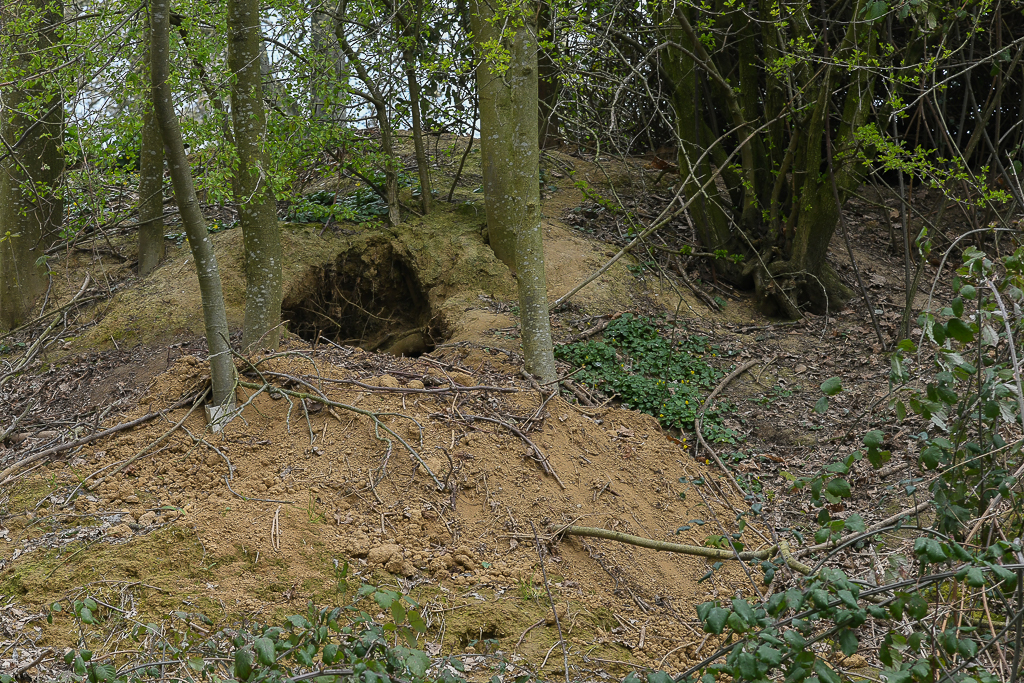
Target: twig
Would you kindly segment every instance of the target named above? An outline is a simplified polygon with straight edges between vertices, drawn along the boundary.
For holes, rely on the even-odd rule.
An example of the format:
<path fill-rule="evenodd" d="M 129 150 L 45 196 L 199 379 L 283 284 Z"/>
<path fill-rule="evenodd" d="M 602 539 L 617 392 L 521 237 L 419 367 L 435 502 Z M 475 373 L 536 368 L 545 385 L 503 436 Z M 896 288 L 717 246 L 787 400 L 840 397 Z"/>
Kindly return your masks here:
<path fill-rule="evenodd" d="M 18 424 L 36 405 L 39 401 L 37 399 L 33 398 L 23 412 L 14 419 L 11 424 L 0 436 L 0 443 L 3 443 L 11 435 Z"/>
<path fill-rule="evenodd" d="M 438 394 L 452 392 L 487 391 L 510 393 L 517 393 L 521 391 L 518 387 L 501 387 L 481 385 L 473 386 L 467 386 L 455 385 L 451 387 L 446 387 L 431 389 L 422 389 L 407 387 L 383 387 L 366 384 L 356 380 L 324 378 L 319 378 L 323 381 L 340 384 L 351 384 L 367 390 L 400 393 Z M 277 375 L 278 373 L 263 371 L 268 375 Z"/>
<path fill-rule="evenodd" d="M 911 516 L 922 512 L 932 505 L 932 500 L 922 502 L 913 508 L 902 511 L 866 528 L 864 532 L 857 532 L 841 538 L 836 541 L 823 543 L 800 549 L 794 553 L 794 557 L 802 557 L 808 554 L 846 544 L 860 537 L 866 537 L 879 530 L 892 525 L 902 518 Z"/>
<path fill-rule="evenodd" d="M 498 419 L 477 415 L 470 414 L 463 416 L 469 420 L 480 420 L 500 425 L 506 428 L 528 444 L 536 454 L 537 457 L 532 458 L 541 464 L 545 473 L 551 474 L 562 489 L 565 490 L 565 486 L 551 466 L 550 462 L 539 448 L 530 440 L 528 436 L 512 424 Z"/>
<path fill-rule="evenodd" d="M 49 647 L 40 653 L 33 661 L 17 669 L 13 674 L 13 680 L 18 681 L 31 679 L 29 677 L 24 675 L 28 670 L 37 665 L 45 658 L 53 652 Z"/>
<path fill-rule="evenodd" d="M 695 430 L 699 445 L 710 454 L 718 466 L 727 477 L 732 485 L 741 497 L 745 498 L 746 494 L 740 487 L 730 471 L 721 460 L 717 454 L 705 441 L 702 434 L 702 424 L 705 411 L 712 401 L 732 380 L 757 363 L 757 360 L 751 360 L 738 367 L 731 372 L 718 384 L 709 397 L 705 400 L 700 409 L 695 420 Z"/>
<path fill-rule="evenodd" d="M 49 334 L 55 329 L 63 317 L 57 317 L 39 336 L 26 351 L 20 363 L 12 368 L 7 374 L 0 378 L 0 387 L 10 378 L 28 366 L 42 347 Z M 91 276 L 87 274 L 84 282 L 79 290 L 69 303 L 74 303 L 83 294 L 91 280 Z"/>
<path fill-rule="evenodd" d="M 55 454 L 78 447 L 99 439 L 139 425 L 180 407 L 193 400 L 192 395 L 182 399 L 163 411 L 149 413 L 139 418 L 110 428 L 75 441 L 51 448 L 28 457 L 0 471 L 0 486 L 7 484 L 8 477 L 25 467 L 37 461 Z"/>
<path fill-rule="evenodd" d="M 521 644 L 527 635 L 534 629 L 542 625 L 546 622 L 546 618 L 542 618 L 527 628 L 521 635 L 515 646 L 513 648 L 512 652 L 515 653 L 518 648 Z"/>
<path fill-rule="evenodd" d="M 280 539 L 279 516 L 281 506 L 279 505 L 274 514 L 271 529 L 271 538 L 272 546 L 275 552 L 280 552 Z"/>
<path fill-rule="evenodd" d="M 551 606 L 555 622 L 559 636 L 559 641 L 563 654 L 566 683 L 570 683 L 570 673 L 568 662 L 567 650 L 558 615 L 557 607 L 553 600 L 546 572 L 546 564 L 543 550 L 540 544 L 536 528 L 532 520 L 530 522 L 534 537 L 535 545 L 539 558 L 541 566 L 544 584 L 548 599 Z"/>
<path fill-rule="evenodd" d="M 285 504 L 294 504 L 293 501 L 270 499 L 255 498 L 242 495 L 233 490 L 227 477 L 225 477 L 224 480 L 227 487 L 230 492 L 237 497 L 247 502 L 261 502 Z"/>

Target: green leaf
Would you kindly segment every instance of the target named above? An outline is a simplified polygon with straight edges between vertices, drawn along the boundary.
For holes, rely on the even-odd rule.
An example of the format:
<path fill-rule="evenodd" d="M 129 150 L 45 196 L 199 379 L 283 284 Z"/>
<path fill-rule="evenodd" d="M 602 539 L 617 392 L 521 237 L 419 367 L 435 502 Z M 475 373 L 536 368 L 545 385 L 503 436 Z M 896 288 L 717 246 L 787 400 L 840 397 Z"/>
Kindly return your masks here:
<path fill-rule="evenodd" d="M 749 603 L 745 600 L 738 598 L 734 598 L 732 601 L 732 606 L 735 611 L 749 626 L 757 626 L 757 619 L 755 614 Z"/>
<path fill-rule="evenodd" d="M 858 609 L 859 607 L 856 599 L 851 591 L 842 588 L 841 590 L 837 591 L 837 595 L 844 604 L 852 609 Z"/>
<path fill-rule="evenodd" d="M 919 593 L 913 593 L 907 602 L 906 607 L 907 612 L 911 618 L 919 620 L 925 618 L 928 613 L 928 603 Z"/>
<path fill-rule="evenodd" d="M 770 666 L 775 667 L 780 665 L 782 661 L 782 655 L 780 651 L 767 645 L 763 645 L 758 648 L 757 653 L 758 658 Z"/>
<path fill-rule="evenodd" d="M 842 390 L 841 378 L 837 377 L 832 377 L 823 382 L 820 387 L 822 392 L 827 396 L 832 396 L 841 392 Z"/>
<path fill-rule="evenodd" d="M 292 615 L 287 618 L 287 620 L 294 628 L 299 629 L 307 629 L 311 627 L 311 625 L 305 617 L 301 615 Z"/>
<path fill-rule="evenodd" d="M 271 666 L 276 662 L 275 644 L 270 638 L 264 637 L 260 637 L 254 643 L 253 648 L 259 663 L 264 666 Z"/>
<path fill-rule="evenodd" d="M 234 669 L 235 677 L 242 681 L 246 681 L 252 673 L 252 661 L 251 654 L 246 649 L 239 649 L 235 651 L 234 660 Z"/>
<path fill-rule="evenodd" d="M 966 344 L 972 342 L 974 338 L 974 333 L 968 325 L 958 318 L 951 318 L 946 325 L 946 330 L 947 334 L 962 343 Z"/>
<path fill-rule="evenodd" d="M 422 634 L 426 632 L 427 628 L 423 619 L 419 611 L 417 610 L 410 610 L 407 614 L 410 625 L 415 632 Z"/>
<path fill-rule="evenodd" d="M 393 620 L 395 624 L 400 624 L 404 622 L 406 617 L 406 610 L 399 600 L 397 600 L 391 603 L 390 609 Z"/>
<path fill-rule="evenodd" d="M 837 478 L 829 481 L 826 489 L 829 493 L 838 498 L 848 498 L 851 494 L 851 488 L 849 483 L 845 479 Z"/>
<path fill-rule="evenodd" d="M 844 523 L 844 529 L 851 532 L 860 533 L 864 532 L 866 528 L 863 518 L 858 513 L 853 513 L 848 516 Z"/>
<path fill-rule="evenodd" d="M 792 647 L 797 650 L 803 650 L 806 646 L 806 639 L 798 632 L 792 629 L 786 631 L 783 635 L 783 639 Z"/>
<path fill-rule="evenodd" d="M 982 570 L 978 567 L 972 567 L 967 568 L 967 570 L 964 579 L 968 586 L 977 588 L 985 586 L 985 579 Z"/>
<path fill-rule="evenodd" d="M 825 413 L 827 410 L 829 405 L 829 401 L 827 397 L 823 396 L 817 400 L 813 407 L 813 409 L 816 413 L 821 414 Z"/>
<path fill-rule="evenodd" d="M 424 676 L 430 664 L 430 660 L 426 653 L 420 650 L 411 650 L 405 659 L 405 665 L 412 674 L 418 678 Z"/>
<path fill-rule="evenodd" d="M 735 633 L 743 633 L 749 630 L 749 628 L 745 620 L 736 612 L 730 612 L 727 619 L 727 624 Z"/>
<path fill-rule="evenodd" d="M 865 12 L 865 19 L 868 21 L 873 21 L 885 15 L 888 11 L 888 4 L 882 0 L 877 0 L 867 5 Z"/>
<path fill-rule="evenodd" d="M 822 660 L 819 659 L 814 662 L 814 670 L 815 672 L 823 683 L 842 683 L 838 675 L 831 667 Z"/>
<path fill-rule="evenodd" d="M 879 430 L 872 430 L 867 432 L 863 438 L 864 445 L 868 447 L 880 448 L 883 444 L 884 438 L 884 433 Z"/>
<path fill-rule="evenodd" d="M 197 672 L 201 672 L 205 667 L 205 663 L 204 659 L 200 658 L 192 658 L 187 661 L 187 665 L 192 669 Z"/>
<path fill-rule="evenodd" d="M 977 655 L 978 649 L 978 645 L 976 641 L 971 639 L 958 639 L 957 646 L 958 652 L 966 659 L 972 659 Z"/>
<path fill-rule="evenodd" d="M 845 656 L 849 656 L 857 652 L 859 645 L 858 638 L 852 629 L 844 629 L 839 635 L 838 642 L 839 640 L 840 647 Z"/>
<path fill-rule="evenodd" d="M 914 547 L 914 553 L 923 561 L 929 563 L 938 563 L 943 562 L 948 559 L 941 544 L 934 539 L 926 537 L 920 537 L 915 540 Z"/>
<path fill-rule="evenodd" d="M 718 635 L 722 633 L 727 620 L 731 611 L 718 607 L 714 607 L 709 612 L 705 624 L 705 629 L 712 634 Z"/>
<path fill-rule="evenodd" d="M 954 316 L 958 318 L 962 316 L 964 307 L 964 302 L 960 297 L 956 297 L 950 302 L 950 306 Z"/>
<path fill-rule="evenodd" d="M 756 680 L 760 678 L 756 661 L 753 655 L 747 652 L 741 652 L 737 658 L 737 667 L 741 676 L 742 680 L 751 681 Z"/>

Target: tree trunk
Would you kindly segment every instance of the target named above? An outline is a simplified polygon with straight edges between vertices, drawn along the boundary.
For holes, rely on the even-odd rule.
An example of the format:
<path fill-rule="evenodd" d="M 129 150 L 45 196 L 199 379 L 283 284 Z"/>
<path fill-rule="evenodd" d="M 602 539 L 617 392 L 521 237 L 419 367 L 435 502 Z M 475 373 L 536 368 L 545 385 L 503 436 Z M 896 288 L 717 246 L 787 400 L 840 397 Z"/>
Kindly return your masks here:
<path fill-rule="evenodd" d="M 420 31 L 422 23 L 422 0 L 419 1 L 416 22 L 412 24 L 395 3 L 393 9 L 399 31 L 402 35 L 403 44 L 402 53 L 409 91 L 410 107 L 413 129 L 413 139 L 421 190 L 421 207 L 425 216 L 430 210 L 432 190 L 427 154 L 423 140 L 421 102 L 421 91 L 416 72 L 417 58 L 420 51 Z"/>
<path fill-rule="evenodd" d="M 840 44 L 819 46 L 831 66 L 811 70 L 803 60 L 786 73 L 763 67 L 778 60 L 783 45 L 794 39 L 811 44 L 805 7 L 796 3 L 793 15 L 780 19 L 771 7 L 761 9 L 762 26 L 756 27 L 745 12 L 725 9 L 715 20 L 719 31 L 733 36 L 728 46 L 703 40 L 696 29 L 697 10 L 681 4 L 663 18 L 662 31 L 674 47 L 666 52 L 664 69 L 673 87 L 670 99 L 674 112 L 684 196 L 695 199 L 689 210 L 700 242 L 707 251 L 743 256 L 745 263 L 720 258 L 709 264 L 720 275 L 741 287 L 752 287 L 764 313 L 799 317 L 804 307 L 819 313 L 841 308 L 852 294 L 827 263 L 828 248 L 837 225 L 841 208 L 835 200 L 823 153 L 826 127 L 835 132 L 835 175 L 841 203 L 863 176 L 863 162 L 857 159 L 854 132 L 865 123 L 871 106 L 877 29 L 868 21 L 839 23 L 831 35 Z M 848 10 L 856 18 L 866 0 L 861 0 Z M 842 102 L 841 115 L 830 110 Z"/>
<path fill-rule="evenodd" d="M 311 17 L 312 48 L 315 63 L 311 76 L 311 96 L 314 119 L 339 123 L 343 117 L 343 106 L 338 95 L 338 85 L 345 77 L 345 58 L 338 46 L 334 36 L 333 20 L 330 14 L 314 11 Z"/>
<path fill-rule="evenodd" d="M 210 358 L 213 406 L 223 406 L 233 403 L 235 375 L 228 337 L 229 333 L 217 261 L 207 227 L 196 197 L 189 163 L 186 156 L 177 115 L 174 109 L 169 78 L 169 0 L 153 0 L 150 7 L 151 35 L 151 58 L 150 69 L 154 110 L 165 149 L 176 201 L 196 267 L 202 300 L 205 327 Z"/>
<path fill-rule="evenodd" d="M 6 9 L 16 18 L 22 12 L 36 14 L 34 30 L 8 34 L 12 41 L 12 61 L 3 67 L 4 80 L 26 83 L 25 87 L 12 86 L 2 97 L 0 133 L 5 143 L 0 152 L 0 220 L 0 329 L 10 329 L 25 321 L 38 297 L 47 289 L 48 271 L 44 256 L 63 222 L 64 204 L 58 186 L 63 176 L 64 162 L 62 147 L 64 119 L 63 102 L 59 89 L 44 86 L 55 81 L 34 75 L 33 70 L 48 68 L 53 57 L 52 50 L 58 39 L 56 27 L 63 18 L 62 5 L 46 0 L 30 0 L 20 10 L 16 7 Z"/>
<path fill-rule="evenodd" d="M 365 87 L 367 91 L 357 93 L 373 107 L 379 128 L 381 151 L 385 159 L 384 169 L 385 179 L 385 197 L 388 208 L 388 222 L 392 225 L 399 225 L 401 221 L 398 187 L 397 160 L 394 155 L 393 132 L 390 119 L 388 115 L 387 100 L 375 81 L 349 43 L 345 34 L 345 25 L 342 16 L 335 16 L 335 34 L 346 58 L 355 70 L 358 77 Z"/>
<path fill-rule="evenodd" d="M 510 56 L 507 69 L 501 74 L 486 60 L 477 68 L 477 84 L 480 102 L 481 146 L 488 233 L 495 253 L 515 274 L 518 284 L 523 348 L 527 371 L 547 382 L 556 381 L 547 298 L 542 231 L 540 223 L 537 42 L 531 26 L 515 26 L 512 41 L 502 41 Z M 474 38 L 481 58 L 486 54 L 484 44 L 501 39 L 501 27 L 492 24 L 493 10 L 486 2 L 475 0 L 471 11 Z"/>
<path fill-rule="evenodd" d="M 549 51 L 554 49 L 553 33 L 555 25 L 553 21 L 551 6 L 549 0 L 542 0 L 538 6 L 538 33 L 541 40 L 551 43 L 551 48 L 538 50 L 538 141 L 540 150 L 558 146 L 561 142 L 560 133 L 560 118 L 555 108 L 557 104 L 559 87 L 558 70 L 553 61 Z"/>
<path fill-rule="evenodd" d="M 414 53 L 410 48 L 403 51 L 410 97 L 410 105 L 413 127 L 413 138 L 421 190 L 421 207 L 424 215 L 428 214 L 431 208 L 432 188 L 430 178 L 428 159 L 423 139 L 420 105 L 420 88 L 415 69 L 416 64 Z"/>
<path fill-rule="evenodd" d="M 144 98 L 142 102 L 142 125 L 140 156 L 140 172 L 138 189 L 139 201 L 139 276 L 145 276 L 152 272 L 164 257 L 163 194 L 163 180 L 164 160 L 163 145 L 151 98 Z M 146 30 L 144 40 L 144 56 L 143 67 L 144 73 L 148 72 L 150 61 L 150 32 Z"/>
<path fill-rule="evenodd" d="M 231 98 L 231 110 L 236 148 L 238 156 L 236 201 L 238 205 L 245 254 L 246 300 L 242 341 L 242 348 L 247 350 L 257 345 L 263 348 L 276 348 L 278 344 L 282 293 L 282 250 L 274 194 L 269 181 L 269 161 L 265 153 L 266 123 L 260 65 L 261 42 L 259 0 L 228 0 L 228 64 L 233 76 Z"/>

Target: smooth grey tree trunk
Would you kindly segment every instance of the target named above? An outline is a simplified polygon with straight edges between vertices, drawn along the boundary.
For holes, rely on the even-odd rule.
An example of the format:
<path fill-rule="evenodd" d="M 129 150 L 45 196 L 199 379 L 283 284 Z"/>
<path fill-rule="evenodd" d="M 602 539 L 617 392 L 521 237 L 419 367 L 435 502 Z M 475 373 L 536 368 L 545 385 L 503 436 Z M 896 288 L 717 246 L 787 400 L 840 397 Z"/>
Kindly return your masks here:
<path fill-rule="evenodd" d="M 410 49 L 405 49 L 404 56 L 405 66 L 410 97 L 410 106 L 412 117 L 414 146 L 421 189 L 421 206 L 424 216 L 430 212 L 432 195 L 432 189 L 429 170 L 429 162 L 423 139 L 420 104 L 420 88 L 416 73 L 416 62 L 414 52 Z"/>
<path fill-rule="evenodd" d="M 5 69 L 16 81 L 21 79 L 35 84 L 25 87 L 11 86 L 3 94 L 0 116 L 0 132 L 5 142 L 0 151 L 0 204 L 0 329 L 10 329 L 25 321 L 31 314 L 34 303 L 47 288 L 47 267 L 43 258 L 63 221 L 64 203 L 57 186 L 63 177 L 64 157 L 61 149 L 64 124 L 61 94 L 58 88 L 46 89 L 44 80 L 26 78 L 31 70 L 45 68 L 51 56 L 50 51 L 57 40 L 56 27 L 63 18 L 62 5 L 44 0 L 30 0 L 25 3 L 31 12 L 39 12 L 39 22 L 33 31 L 11 36 L 13 52 L 12 61 Z M 8 8 L 17 15 L 18 7 Z"/>
<path fill-rule="evenodd" d="M 393 132 L 387 106 L 387 100 L 376 81 L 363 64 L 358 55 L 350 45 L 345 34 L 345 25 L 342 16 L 338 15 L 335 18 L 335 33 L 339 44 L 348 62 L 355 70 L 357 76 L 367 91 L 354 91 L 372 106 L 379 126 L 381 151 L 386 160 L 384 169 L 385 177 L 385 196 L 388 209 L 388 223 L 394 226 L 401 223 L 398 187 L 398 169 L 399 161 L 394 155 Z"/>
<path fill-rule="evenodd" d="M 417 57 L 421 46 L 419 33 L 422 19 L 422 0 L 417 6 L 418 12 L 415 22 L 411 22 L 396 5 L 394 11 L 399 30 L 403 38 L 402 57 L 406 73 L 412 122 L 414 147 L 421 189 L 421 207 L 425 216 L 431 209 L 432 191 L 427 153 L 423 139 L 421 103 L 421 89 L 416 73 Z"/>
<path fill-rule="evenodd" d="M 140 172 L 138 189 L 139 199 L 139 276 L 145 276 L 152 272 L 164 258 L 163 193 L 163 180 L 164 160 L 163 145 L 151 98 L 144 98 L 142 102 L 142 125 L 140 155 Z M 142 68 L 148 72 L 150 61 L 150 32 L 146 30 L 144 40 L 144 59 Z"/>
<path fill-rule="evenodd" d="M 491 245 L 497 255 L 515 274 L 518 284 L 523 347 L 526 369 L 546 383 L 556 380 L 547 296 L 542 230 L 540 220 L 538 121 L 538 48 L 534 31 L 525 24 L 516 29 L 513 41 L 504 43 L 510 57 L 507 70 L 497 74 L 485 59 L 477 69 L 477 84 L 480 102 L 481 144 L 487 224 Z M 501 26 L 492 25 L 493 10 L 485 1 L 473 0 L 471 22 L 479 56 L 486 54 L 481 45 L 499 38 Z"/>
<path fill-rule="evenodd" d="M 233 403 L 235 380 L 235 371 L 229 344 L 229 334 L 218 266 L 211 239 L 195 193 L 191 172 L 183 144 L 179 122 L 172 100 L 172 92 L 169 82 L 169 0 L 152 0 L 150 7 L 151 37 L 151 55 L 150 70 L 154 111 L 161 133 L 177 204 L 196 268 L 200 287 L 211 370 L 212 402 L 214 406 L 224 406 Z"/>
<path fill-rule="evenodd" d="M 259 0 L 228 0 L 228 64 L 232 73 L 231 110 L 238 161 L 236 176 L 236 197 L 245 253 L 246 299 L 242 341 L 242 349 L 276 348 L 279 344 L 282 291 L 282 249 L 274 194 L 269 179 L 269 161 L 265 151 L 266 123 L 260 63 L 261 45 Z"/>

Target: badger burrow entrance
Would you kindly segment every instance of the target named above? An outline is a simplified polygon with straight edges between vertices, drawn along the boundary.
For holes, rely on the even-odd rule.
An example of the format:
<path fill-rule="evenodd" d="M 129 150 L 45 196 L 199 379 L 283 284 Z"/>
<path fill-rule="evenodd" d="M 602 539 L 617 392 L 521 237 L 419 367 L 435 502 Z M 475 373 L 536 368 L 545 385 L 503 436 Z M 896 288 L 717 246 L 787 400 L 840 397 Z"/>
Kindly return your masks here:
<path fill-rule="evenodd" d="M 414 357 L 433 350 L 440 338 L 427 297 L 414 271 L 389 243 L 379 243 L 339 254 L 333 263 L 310 269 L 302 281 L 282 303 L 282 317 L 292 332 L 311 342 L 326 339 L 341 345 L 357 346 L 367 351 Z"/>

